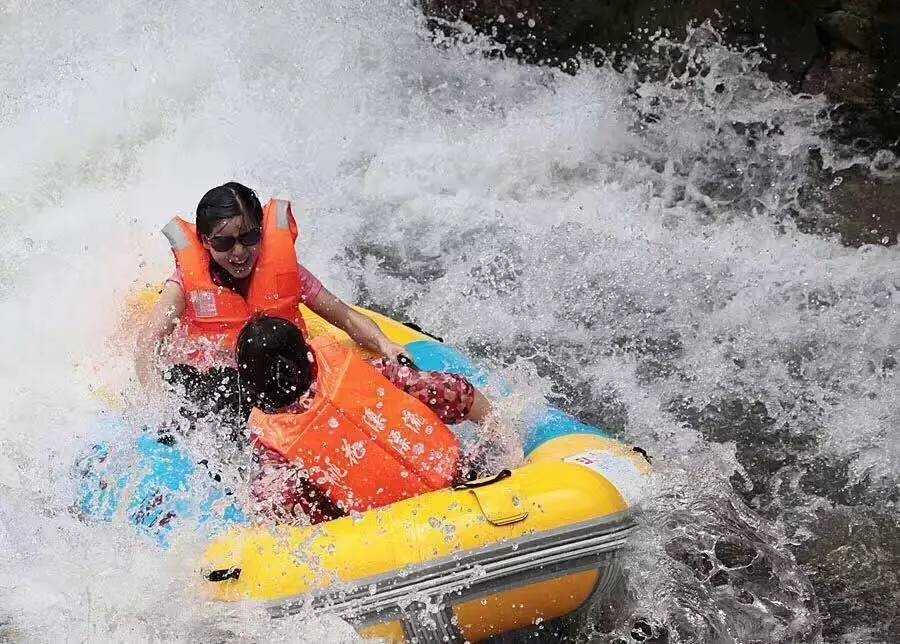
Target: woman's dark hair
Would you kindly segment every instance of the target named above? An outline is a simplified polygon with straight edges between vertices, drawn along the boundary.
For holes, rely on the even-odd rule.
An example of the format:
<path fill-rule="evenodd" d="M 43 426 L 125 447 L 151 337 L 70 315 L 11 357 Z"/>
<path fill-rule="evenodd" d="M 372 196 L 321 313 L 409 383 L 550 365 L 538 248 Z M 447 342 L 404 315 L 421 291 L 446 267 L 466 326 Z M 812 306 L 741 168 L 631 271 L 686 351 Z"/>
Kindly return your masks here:
<path fill-rule="evenodd" d="M 241 386 L 249 395 L 253 403 L 265 411 L 273 411 L 291 404 L 308 391 L 313 379 L 313 367 L 310 360 L 310 350 L 297 326 L 287 320 L 274 317 L 260 317 L 248 323 L 239 335 L 237 346 L 237 360 Z"/>
<path fill-rule="evenodd" d="M 196 226 L 199 233 L 207 237 L 211 236 L 218 223 L 231 218 L 241 216 L 247 218 L 261 226 L 263 217 L 263 210 L 259 200 L 253 190 L 237 182 L 229 182 L 208 191 L 201 199 L 196 210 Z"/>

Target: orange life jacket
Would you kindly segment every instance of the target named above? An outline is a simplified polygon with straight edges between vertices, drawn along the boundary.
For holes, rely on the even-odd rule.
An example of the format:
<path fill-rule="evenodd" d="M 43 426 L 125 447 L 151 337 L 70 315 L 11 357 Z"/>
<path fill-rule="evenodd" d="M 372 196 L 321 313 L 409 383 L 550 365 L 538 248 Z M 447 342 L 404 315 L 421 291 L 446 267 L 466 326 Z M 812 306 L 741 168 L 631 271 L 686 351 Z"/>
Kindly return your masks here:
<path fill-rule="evenodd" d="M 305 335 L 305 325 L 298 309 L 301 295 L 295 242 L 299 233 L 288 201 L 271 199 L 264 208 L 260 251 L 251 275 L 246 298 L 229 288 L 215 283 L 210 273 L 211 256 L 203 246 L 194 226 L 178 217 L 173 218 L 163 229 L 164 235 L 168 238 L 183 279 L 185 295 L 185 309 L 180 322 L 180 333 L 187 336 L 188 341 L 204 340 L 208 350 L 211 344 L 232 355 L 236 349 L 237 339 L 244 325 L 254 316 L 262 314 L 284 318 L 296 324 Z M 207 366 L 203 348 L 196 343 L 194 349 L 184 356 L 185 362 L 199 366 Z"/>
<path fill-rule="evenodd" d="M 395 386 L 368 363 L 357 357 L 351 350 L 332 339 L 321 337 L 310 340 L 317 368 L 315 397 L 309 409 L 300 413 L 266 414 L 255 408 L 247 422 L 259 443 L 277 452 L 303 471 L 308 479 L 340 509 L 346 512 L 367 510 L 452 485 L 457 474 L 460 461 L 459 441 L 449 428 L 424 404 Z"/>

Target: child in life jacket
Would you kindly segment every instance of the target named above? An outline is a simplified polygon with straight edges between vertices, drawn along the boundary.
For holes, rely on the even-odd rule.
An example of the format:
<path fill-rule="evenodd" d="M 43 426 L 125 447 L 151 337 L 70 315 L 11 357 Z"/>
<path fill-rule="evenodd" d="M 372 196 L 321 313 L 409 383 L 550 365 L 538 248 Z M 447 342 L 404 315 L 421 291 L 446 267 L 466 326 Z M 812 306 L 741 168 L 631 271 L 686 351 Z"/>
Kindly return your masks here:
<path fill-rule="evenodd" d="M 241 385 L 256 405 L 248 421 L 259 459 L 259 472 L 251 487 L 258 516 L 280 523 L 315 523 L 389 504 L 395 501 L 453 485 L 464 477 L 459 440 L 446 425 L 468 420 L 481 423 L 491 411 L 487 399 L 464 378 L 453 374 L 417 371 L 411 364 L 395 364 L 382 359 L 365 362 L 333 338 L 315 338 L 307 343 L 298 328 L 286 319 L 263 317 L 248 324 L 239 336 L 237 352 Z"/>
<path fill-rule="evenodd" d="M 168 386 L 184 396 L 192 408 L 193 418 L 213 414 L 217 422 L 242 426 L 249 410 L 238 395 L 234 353 L 238 334 L 249 319 L 262 313 L 282 317 L 305 329 L 297 306 L 302 303 L 351 336 L 359 344 L 391 360 L 403 355 L 404 349 L 388 340 L 374 323 L 335 297 L 299 262 L 295 246 L 298 230 L 289 201 L 271 199 L 264 207 L 251 189 L 234 181 L 209 190 L 197 205 L 195 225 L 176 217 L 163 229 L 175 257 L 176 270 L 163 286 L 159 300 L 138 339 L 135 361 L 137 376 L 145 389 L 160 396 Z"/>

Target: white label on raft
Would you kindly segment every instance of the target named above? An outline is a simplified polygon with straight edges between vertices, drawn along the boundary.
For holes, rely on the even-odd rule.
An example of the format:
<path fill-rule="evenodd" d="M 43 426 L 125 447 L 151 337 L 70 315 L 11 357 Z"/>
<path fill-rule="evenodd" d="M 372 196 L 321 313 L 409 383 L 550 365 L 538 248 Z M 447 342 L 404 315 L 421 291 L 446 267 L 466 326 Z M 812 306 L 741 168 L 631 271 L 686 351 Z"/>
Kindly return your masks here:
<path fill-rule="evenodd" d="M 629 506 L 635 505 L 641 498 L 644 481 L 644 476 L 632 460 L 626 457 L 609 453 L 601 450 L 590 450 L 565 458 L 564 461 L 584 466 L 600 474 L 616 487 Z"/>

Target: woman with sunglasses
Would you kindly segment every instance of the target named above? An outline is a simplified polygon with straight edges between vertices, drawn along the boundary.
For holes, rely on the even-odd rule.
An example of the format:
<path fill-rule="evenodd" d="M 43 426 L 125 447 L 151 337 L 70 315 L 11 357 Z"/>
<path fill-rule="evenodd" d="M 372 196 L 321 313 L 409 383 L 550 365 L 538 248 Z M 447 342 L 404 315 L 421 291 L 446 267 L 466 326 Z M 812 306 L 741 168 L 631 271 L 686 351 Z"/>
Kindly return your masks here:
<path fill-rule="evenodd" d="M 164 285 L 161 296 L 139 338 L 136 355 L 136 372 L 141 383 L 149 392 L 162 393 L 163 379 L 198 406 L 194 414 L 237 414 L 236 421 L 247 413 L 238 396 L 235 351 L 238 334 L 248 320 L 261 314 L 286 318 L 305 329 L 297 308 L 302 303 L 334 325 L 348 333 L 357 343 L 393 361 L 405 354 L 404 348 L 389 341 L 374 322 L 352 309 L 322 286 L 321 282 L 298 263 L 295 247 L 297 228 L 288 201 L 271 200 L 264 209 L 253 191 L 240 183 L 230 182 L 206 192 L 197 207 L 196 227 L 176 217 L 163 230 L 175 254 L 176 270 Z"/>

